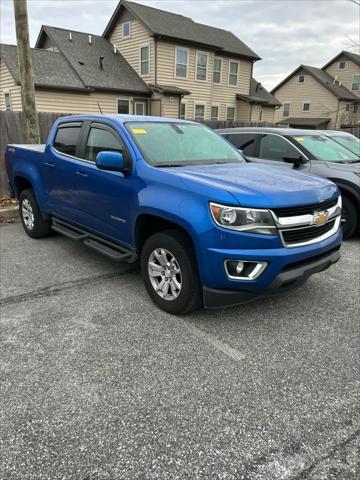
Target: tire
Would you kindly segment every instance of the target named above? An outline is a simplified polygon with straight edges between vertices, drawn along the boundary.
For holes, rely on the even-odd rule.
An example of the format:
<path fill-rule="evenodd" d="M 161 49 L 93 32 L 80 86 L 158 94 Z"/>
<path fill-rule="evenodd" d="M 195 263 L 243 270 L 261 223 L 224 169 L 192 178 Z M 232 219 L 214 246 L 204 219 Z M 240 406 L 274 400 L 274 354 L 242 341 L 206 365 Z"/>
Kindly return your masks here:
<path fill-rule="evenodd" d="M 155 304 L 161 309 L 167 312 L 175 315 L 188 313 L 201 307 L 202 305 L 202 289 L 199 277 L 195 253 L 191 242 L 186 235 L 180 231 L 174 230 L 168 230 L 151 235 L 145 243 L 141 252 L 141 272 L 142 278 L 149 295 Z M 155 275 L 149 275 L 151 270 Z M 163 287 L 160 288 L 163 281 Z"/>
<path fill-rule="evenodd" d="M 347 196 L 343 196 L 342 200 L 343 204 L 342 211 L 342 222 L 343 238 L 346 239 L 351 237 L 354 233 L 357 228 L 359 219 L 358 212 L 356 207 L 353 201 Z"/>
<path fill-rule="evenodd" d="M 27 234 L 32 238 L 41 238 L 49 236 L 52 232 L 51 227 L 51 221 L 43 219 L 37 202 L 34 193 L 32 189 L 28 189 L 23 191 L 22 190 L 19 200 L 19 208 L 21 221 L 24 229 Z"/>

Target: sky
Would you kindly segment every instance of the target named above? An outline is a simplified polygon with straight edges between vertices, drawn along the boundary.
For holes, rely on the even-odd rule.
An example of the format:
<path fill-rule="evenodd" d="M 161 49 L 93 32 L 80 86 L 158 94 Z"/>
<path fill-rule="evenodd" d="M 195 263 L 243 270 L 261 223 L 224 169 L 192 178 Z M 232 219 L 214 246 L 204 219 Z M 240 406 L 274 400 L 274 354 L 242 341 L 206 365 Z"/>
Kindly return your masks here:
<path fill-rule="evenodd" d="M 254 77 L 270 90 L 299 65 L 304 64 L 320 67 L 342 50 L 356 51 L 354 44 L 360 44 L 360 0 L 138 0 L 136 2 L 191 17 L 195 21 L 232 31 L 236 35 L 261 57 L 261 61 L 256 62 L 254 69 Z M 96 34 L 102 34 L 118 2 L 117 0 L 28 0 L 28 8 L 31 46 L 34 46 L 42 24 L 54 26 Z M 2 43 L 16 44 L 16 39 L 13 9 L 13 0 L 1 0 L 0 9 L 0 39 Z"/>

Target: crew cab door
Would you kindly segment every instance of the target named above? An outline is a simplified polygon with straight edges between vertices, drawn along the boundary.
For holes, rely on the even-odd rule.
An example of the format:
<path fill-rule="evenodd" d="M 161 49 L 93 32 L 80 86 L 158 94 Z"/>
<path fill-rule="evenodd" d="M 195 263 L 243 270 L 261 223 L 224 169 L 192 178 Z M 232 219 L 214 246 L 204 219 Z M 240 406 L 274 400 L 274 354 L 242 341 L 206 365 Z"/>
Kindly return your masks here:
<path fill-rule="evenodd" d="M 48 145 L 43 158 L 43 171 L 45 188 L 48 204 L 50 209 L 53 214 L 71 220 L 74 218 L 77 208 L 76 174 L 78 161 L 76 158 L 79 151 L 79 142 L 82 125 L 82 122 L 69 122 L 60 124 L 55 135 L 53 145 Z"/>
<path fill-rule="evenodd" d="M 83 159 L 79 163 L 76 175 L 77 197 L 77 222 L 88 229 L 111 238 L 125 244 L 130 245 L 131 237 L 130 219 L 133 189 L 131 176 L 117 171 L 107 171 L 98 169 L 95 163 L 97 154 L 102 151 L 114 151 L 121 152 L 129 158 L 129 154 L 119 133 L 108 124 L 97 122 L 87 122 L 82 135 L 80 155 Z"/>

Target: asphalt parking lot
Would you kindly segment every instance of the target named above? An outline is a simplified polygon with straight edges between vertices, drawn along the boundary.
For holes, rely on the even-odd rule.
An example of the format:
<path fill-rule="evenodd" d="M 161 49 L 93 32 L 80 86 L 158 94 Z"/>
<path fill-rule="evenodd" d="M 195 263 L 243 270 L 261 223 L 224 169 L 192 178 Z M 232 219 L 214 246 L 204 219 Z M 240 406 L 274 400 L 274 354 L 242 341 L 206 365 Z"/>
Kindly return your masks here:
<path fill-rule="evenodd" d="M 359 237 L 343 244 L 341 261 L 331 269 L 312 277 L 305 286 L 284 296 L 221 311 L 199 311 L 189 316 L 177 318 L 160 311 L 149 300 L 136 269 L 128 265 L 116 264 L 60 236 L 36 241 L 27 237 L 19 224 L 0 226 L 1 250 L 1 304 L 0 357 L 1 374 L 0 417 L 0 479 L 45 479 L 108 480 L 127 479 L 279 479 L 344 480 L 360 478 L 359 339 L 360 244 Z"/>

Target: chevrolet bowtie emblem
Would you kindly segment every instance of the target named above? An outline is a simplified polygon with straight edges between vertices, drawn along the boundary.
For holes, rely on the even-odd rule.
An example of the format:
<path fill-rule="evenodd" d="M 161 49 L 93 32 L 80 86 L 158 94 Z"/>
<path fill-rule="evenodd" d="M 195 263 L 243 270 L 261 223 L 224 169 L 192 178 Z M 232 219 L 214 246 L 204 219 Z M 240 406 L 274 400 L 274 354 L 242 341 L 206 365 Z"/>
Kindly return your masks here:
<path fill-rule="evenodd" d="M 327 211 L 322 211 L 320 212 L 314 212 L 313 217 L 312 224 L 317 225 L 321 225 L 325 223 L 328 220 L 329 216 L 329 212 Z"/>

